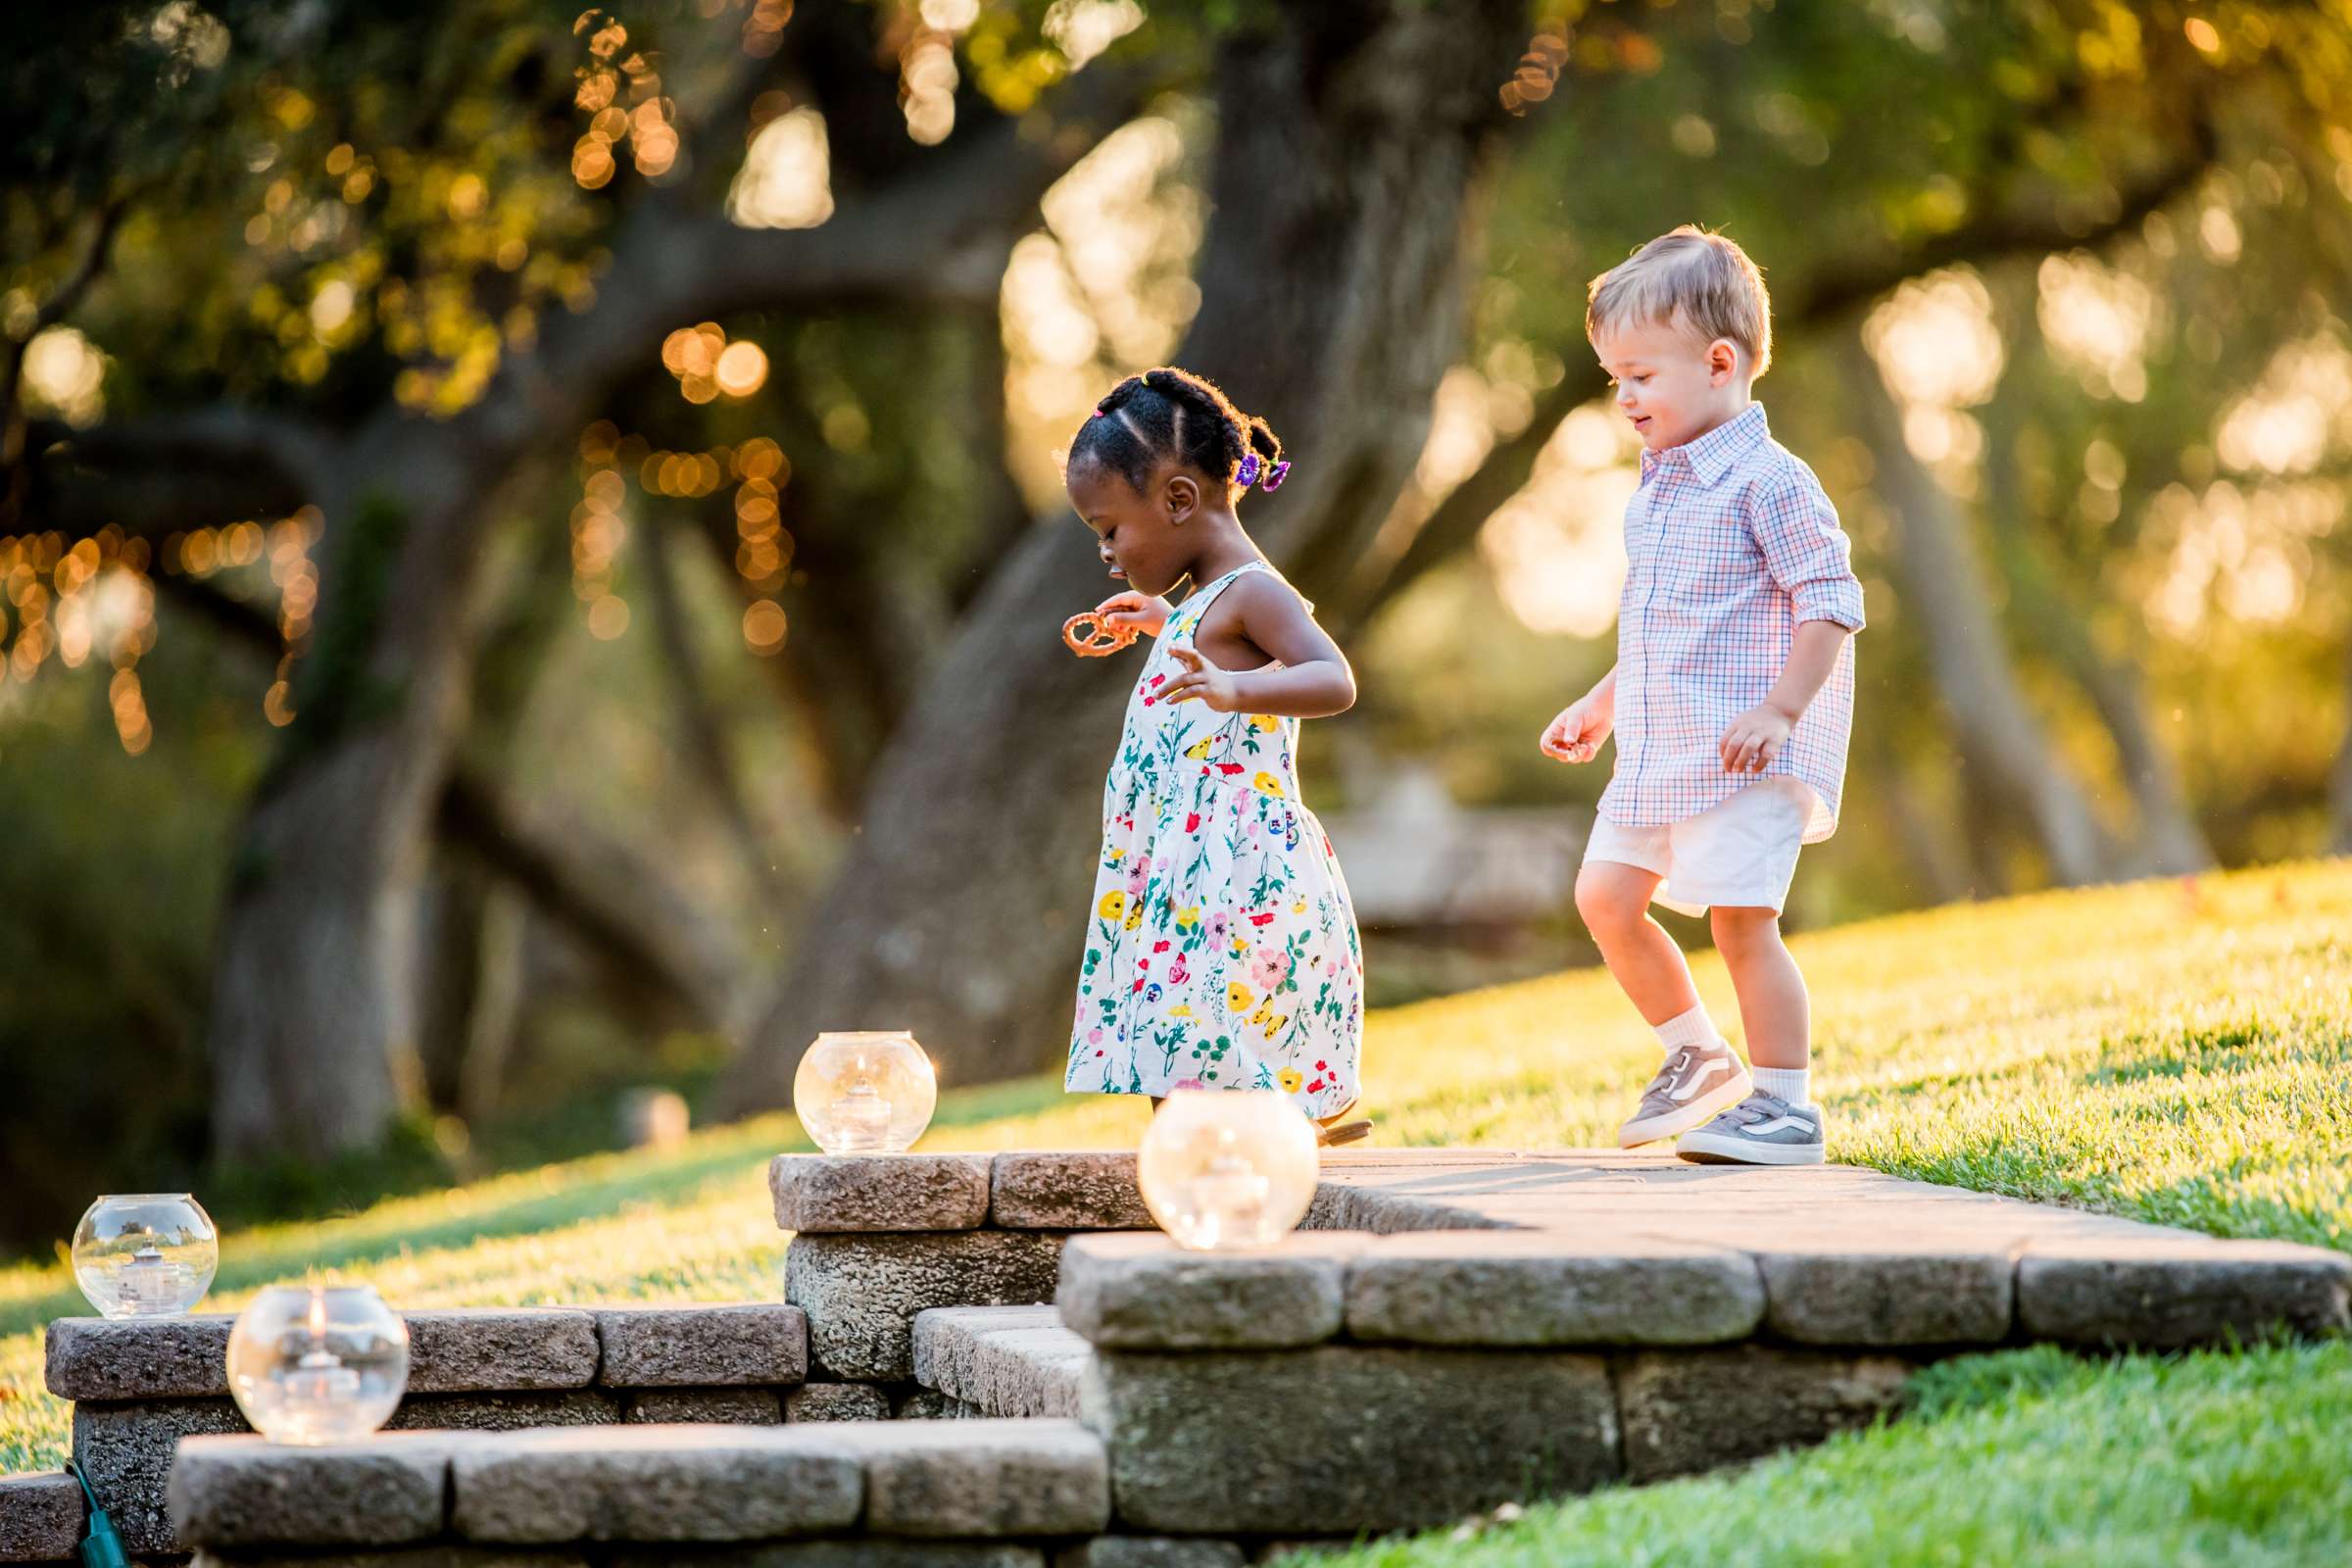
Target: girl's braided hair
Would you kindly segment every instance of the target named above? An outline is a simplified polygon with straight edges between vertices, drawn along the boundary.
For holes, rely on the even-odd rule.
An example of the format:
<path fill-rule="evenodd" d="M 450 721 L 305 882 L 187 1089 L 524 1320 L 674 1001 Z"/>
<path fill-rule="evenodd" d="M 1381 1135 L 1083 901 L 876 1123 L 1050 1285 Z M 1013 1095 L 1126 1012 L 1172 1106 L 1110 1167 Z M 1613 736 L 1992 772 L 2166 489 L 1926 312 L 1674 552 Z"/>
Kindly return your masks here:
<path fill-rule="evenodd" d="M 1243 414 L 1212 380 L 1182 369 L 1162 367 L 1122 381 L 1103 397 L 1073 442 L 1068 462 L 1093 461 L 1122 475 L 1138 493 L 1144 492 L 1155 464 L 1172 458 L 1235 489 L 1259 484 L 1269 492 L 1279 487 L 1289 470 L 1281 443 L 1264 419 Z"/>

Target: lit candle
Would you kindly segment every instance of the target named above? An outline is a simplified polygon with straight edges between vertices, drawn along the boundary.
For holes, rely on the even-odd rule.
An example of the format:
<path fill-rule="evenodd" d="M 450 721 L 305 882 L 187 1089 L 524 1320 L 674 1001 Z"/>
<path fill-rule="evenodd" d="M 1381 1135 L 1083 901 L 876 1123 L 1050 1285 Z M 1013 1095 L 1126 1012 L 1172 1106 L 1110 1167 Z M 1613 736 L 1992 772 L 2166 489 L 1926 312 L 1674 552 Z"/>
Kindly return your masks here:
<path fill-rule="evenodd" d="M 309 1287 L 267 1288 L 241 1314 L 230 1335 L 227 1356 L 230 1392 L 252 1427 L 271 1442 L 310 1446 L 353 1441 L 380 1429 L 397 1407 L 406 1385 L 409 1342 L 406 1327 L 368 1287 Z"/>
<path fill-rule="evenodd" d="M 331 1426 L 334 1408 L 358 1396 L 361 1380 L 326 1344 L 326 1310 L 323 1291 L 314 1288 L 305 1327 L 309 1347 L 280 1377 L 281 1396 L 288 1411 L 302 1427 Z"/>
<path fill-rule="evenodd" d="M 901 1152 L 911 1147 L 927 1125 L 936 1103 L 937 1082 L 930 1061 L 912 1036 L 903 1031 L 830 1032 L 818 1036 L 804 1055 L 795 1075 L 793 1104 L 811 1140 L 827 1154 Z"/>
<path fill-rule="evenodd" d="M 872 1081 L 862 1076 L 854 1081 L 834 1107 L 833 1115 L 841 1148 L 846 1151 L 865 1151 L 881 1149 L 887 1143 L 891 1117 L 891 1103 L 878 1093 Z"/>
<path fill-rule="evenodd" d="M 1244 1250 L 1274 1246 L 1305 1216 L 1314 1196 L 1319 1165 L 1312 1129 L 1288 1097 L 1273 1091 L 1189 1091 L 1171 1093 L 1157 1111 L 1138 1152 L 1138 1178 L 1143 1197 L 1155 1221 L 1182 1247 L 1194 1250 Z"/>
<path fill-rule="evenodd" d="M 173 1312 L 180 1309 L 181 1298 L 187 1282 L 187 1271 L 167 1259 L 151 1240 L 141 1245 L 120 1271 L 117 1282 L 122 1307 L 131 1314 Z"/>
<path fill-rule="evenodd" d="M 1187 1203 L 1196 1218 L 1191 1244 L 1207 1250 L 1237 1244 L 1248 1245 L 1259 1238 L 1266 1224 L 1265 1208 L 1272 1182 L 1244 1155 L 1229 1147 L 1209 1160 L 1201 1172 L 1186 1181 Z M 1228 1132 L 1221 1141 L 1230 1146 L 1236 1141 Z"/>

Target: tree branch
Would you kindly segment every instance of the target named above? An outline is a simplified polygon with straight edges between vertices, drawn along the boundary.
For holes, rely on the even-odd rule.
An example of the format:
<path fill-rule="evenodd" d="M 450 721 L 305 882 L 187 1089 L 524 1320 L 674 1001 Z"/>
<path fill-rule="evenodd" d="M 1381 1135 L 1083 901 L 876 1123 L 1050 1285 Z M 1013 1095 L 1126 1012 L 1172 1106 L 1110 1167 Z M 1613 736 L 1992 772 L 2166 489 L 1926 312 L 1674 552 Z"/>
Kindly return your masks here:
<path fill-rule="evenodd" d="M 437 819 L 441 839 L 473 853 L 490 872 L 515 887 L 538 913 L 628 977 L 644 982 L 655 1002 L 712 1029 L 727 1028 L 740 961 L 733 944 L 662 873 L 625 848 L 574 823 L 555 825 L 544 811 L 526 814 L 507 798 L 497 780 L 461 765 L 445 785 Z M 283 648 L 275 621 L 267 612 L 204 579 L 159 572 L 158 588 L 244 646 L 274 660 Z"/>
<path fill-rule="evenodd" d="M 414 458 L 446 464 L 462 448 L 494 471 L 550 432 L 579 420 L 612 383 L 642 365 L 676 324 L 757 308 L 879 302 L 994 307 L 1007 253 L 1051 184 L 1106 132 L 1139 111 L 1157 79 L 1140 67 L 1098 62 L 1056 91 L 1052 131 L 1040 137 L 1009 119 L 950 141 L 909 164 L 908 177 L 845 207 L 820 226 L 798 230 L 746 229 L 718 211 L 684 217 L 667 203 L 645 203 L 625 218 L 595 303 L 580 315 L 550 318 L 535 352 L 509 356 L 486 394 L 455 421 L 432 420 L 387 403 L 356 443 L 285 415 L 226 405 L 82 430 L 45 420 L 26 431 L 27 454 L 61 447 L 50 460 L 32 459 L 22 514 L 66 532 L 90 532 L 110 521 L 144 535 L 290 511 L 330 494 L 356 444 L 374 446 L 393 468 Z"/>
<path fill-rule="evenodd" d="M 115 196 L 101 210 L 89 246 L 79 267 L 37 311 L 30 333 L 25 334 L 26 341 L 70 315 L 103 271 L 122 220 L 127 210 L 129 199 L 127 193 Z"/>
<path fill-rule="evenodd" d="M 2218 132 L 2210 117 L 2199 116 L 2190 122 L 2190 149 L 2122 195 L 2115 213 L 2091 225 L 2069 225 L 2053 213 L 1989 215 L 1983 220 L 1918 243 L 1879 266 L 1860 264 L 1831 269 L 1810 281 L 1793 324 L 1818 325 L 1842 316 L 1848 309 L 1872 301 L 1905 279 L 1946 267 L 1977 264 L 2010 255 L 2072 248 L 2096 249 L 2131 228 L 2191 187 L 2219 160 Z"/>
<path fill-rule="evenodd" d="M 159 569 L 149 574 L 159 593 L 194 612 L 230 638 L 274 661 L 285 652 L 278 619 L 266 608 L 229 594 L 213 581 Z"/>
<path fill-rule="evenodd" d="M 436 815 L 441 838 L 475 853 L 491 871 L 514 885 L 537 909 L 660 1001 L 707 1029 L 728 1029 L 739 958 L 732 944 L 654 868 L 617 843 L 603 839 L 579 822 L 555 823 L 544 809 L 527 815 L 504 796 L 494 781 L 461 768 L 447 781 Z"/>
<path fill-rule="evenodd" d="M 645 569 L 653 604 L 655 639 L 671 696 L 671 710 L 702 779 L 733 834 L 754 887 L 770 909 L 781 911 L 789 902 L 773 850 L 766 844 L 741 786 L 734 746 L 712 701 L 692 643 L 693 624 L 673 554 L 677 543 L 670 528 L 656 517 L 638 558 Z"/>
<path fill-rule="evenodd" d="M 36 311 L 29 329 L 9 344 L 0 365 L 0 473 L 5 475 L 5 493 L 0 495 L 0 527 L 15 527 L 24 513 L 30 481 L 23 466 L 30 434 L 20 406 L 23 367 L 31 342 L 74 309 L 104 269 L 128 197 L 119 194 L 100 211 L 95 231 L 79 266 Z"/>
<path fill-rule="evenodd" d="M 333 439 L 307 421 L 278 414 L 222 404 L 181 414 L 107 423 L 82 431 L 56 420 L 33 421 L 28 430 L 29 477 L 24 515 L 31 525 L 86 534 L 112 521 L 130 534 L 157 539 L 172 531 L 258 516 L 284 515 L 321 495 L 332 481 Z"/>
<path fill-rule="evenodd" d="M 2054 214 L 1997 215 L 1897 252 L 1880 264 L 1836 269 L 1810 280 L 1794 301 L 1775 313 L 1783 332 L 1819 329 L 1915 276 L 1936 269 L 2065 247 L 2096 248 L 2143 220 L 2193 185 L 2215 163 L 2220 149 L 2211 118 L 2199 117 L 2191 124 L 2192 149 L 2132 189 L 2109 218 L 2087 228 L 2070 227 Z M 1561 362 L 1571 368 L 1560 384 L 1540 397 L 1535 416 L 1519 434 L 1495 445 L 1477 470 L 1436 505 L 1389 565 L 1369 561 L 1338 607 L 1343 618 L 1365 619 L 1425 571 L 1469 546 L 1494 513 L 1526 485 L 1538 457 L 1569 413 L 1606 392 L 1606 377 L 1580 343 L 1559 350 Z"/>
<path fill-rule="evenodd" d="M 748 229 L 720 212 L 690 218 L 652 203 L 625 219 L 594 304 L 581 315 L 549 320 L 537 351 L 509 358 L 484 395 L 453 424 L 462 440 L 512 452 L 582 416 L 607 385 L 646 362 L 664 333 L 678 324 L 753 309 L 875 303 L 964 306 L 996 300 L 1007 255 L 1053 182 L 1110 129 L 1135 115 L 1153 83 L 1140 69 L 1099 65 L 1077 74 L 1053 99 L 1054 130 L 1037 137 L 1009 120 L 950 141 L 910 166 L 908 177 L 846 205 L 816 228 Z M 451 426 L 388 412 L 438 449 L 452 434 Z"/>

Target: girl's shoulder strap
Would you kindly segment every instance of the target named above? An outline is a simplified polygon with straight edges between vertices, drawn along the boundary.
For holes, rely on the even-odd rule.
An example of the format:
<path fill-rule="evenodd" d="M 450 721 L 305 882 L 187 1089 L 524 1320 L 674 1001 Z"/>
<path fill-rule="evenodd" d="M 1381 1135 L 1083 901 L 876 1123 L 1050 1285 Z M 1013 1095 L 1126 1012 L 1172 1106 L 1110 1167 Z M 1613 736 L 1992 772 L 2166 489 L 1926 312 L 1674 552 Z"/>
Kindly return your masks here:
<path fill-rule="evenodd" d="M 1189 641 L 1203 616 L 1223 591 L 1242 576 L 1266 565 L 1263 562 L 1252 561 L 1236 567 L 1199 587 L 1180 604 L 1164 634 L 1180 640 Z"/>
<path fill-rule="evenodd" d="M 1254 572 L 1263 571 L 1273 575 L 1272 568 L 1263 561 L 1250 561 L 1230 570 L 1200 587 L 1184 601 L 1179 611 L 1189 629 L 1196 626 L 1217 598 L 1228 588 L 1242 577 Z"/>
<path fill-rule="evenodd" d="M 1262 560 L 1255 560 L 1246 563 L 1218 580 L 1214 586 L 1220 591 L 1243 576 L 1253 572 L 1262 573 L 1298 598 L 1311 616 L 1314 609 L 1313 603 L 1306 600 L 1289 580 L 1269 563 Z"/>

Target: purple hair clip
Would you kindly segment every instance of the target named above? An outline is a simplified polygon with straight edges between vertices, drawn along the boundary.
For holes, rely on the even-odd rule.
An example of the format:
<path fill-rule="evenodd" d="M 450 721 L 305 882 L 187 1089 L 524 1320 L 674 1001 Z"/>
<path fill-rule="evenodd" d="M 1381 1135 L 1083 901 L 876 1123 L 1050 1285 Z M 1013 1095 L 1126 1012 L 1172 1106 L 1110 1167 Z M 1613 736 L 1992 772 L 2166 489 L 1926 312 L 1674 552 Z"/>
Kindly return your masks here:
<path fill-rule="evenodd" d="M 1106 410 L 1099 405 L 1094 410 L 1090 417 L 1100 417 L 1104 416 Z"/>
<path fill-rule="evenodd" d="M 1261 468 L 1261 460 L 1253 450 L 1244 457 L 1237 470 L 1236 480 L 1239 485 L 1246 489 L 1256 482 Z"/>
<path fill-rule="evenodd" d="M 1287 460 L 1275 463 L 1265 476 L 1262 487 L 1268 494 L 1279 488 L 1286 478 L 1291 466 Z"/>

